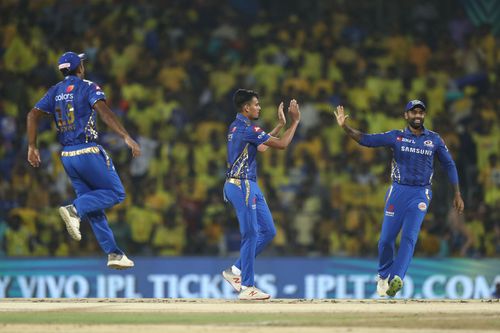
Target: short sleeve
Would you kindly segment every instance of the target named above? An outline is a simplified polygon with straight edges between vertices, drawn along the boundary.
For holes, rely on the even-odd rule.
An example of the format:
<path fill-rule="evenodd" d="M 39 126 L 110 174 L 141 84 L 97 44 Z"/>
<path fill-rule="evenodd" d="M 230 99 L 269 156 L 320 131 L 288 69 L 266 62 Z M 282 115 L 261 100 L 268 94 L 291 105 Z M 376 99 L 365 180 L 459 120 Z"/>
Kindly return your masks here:
<path fill-rule="evenodd" d="M 49 114 L 53 114 L 54 112 L 54 91 L 55 87 L 51 87 L 43 97 L 36 103 L 34 107 L 44 112 Z"/>
<path fill-rule="evenodd" d="M 88 99 L 90 106 L 93 106 L 97 101 L 102 100 L 106 100 L 106 98 L 105 94 L 100 87 L 96 84 L 92 82 L 89 82 Z"/>
<path fill-rule="evenodd" d="M 270 137 L 270 135 L 268 134 L 259 127 L 257 126 L 248 126 L 245 131 L 245 141 L 249 142 L 257 146 L 267 141 Z"/>

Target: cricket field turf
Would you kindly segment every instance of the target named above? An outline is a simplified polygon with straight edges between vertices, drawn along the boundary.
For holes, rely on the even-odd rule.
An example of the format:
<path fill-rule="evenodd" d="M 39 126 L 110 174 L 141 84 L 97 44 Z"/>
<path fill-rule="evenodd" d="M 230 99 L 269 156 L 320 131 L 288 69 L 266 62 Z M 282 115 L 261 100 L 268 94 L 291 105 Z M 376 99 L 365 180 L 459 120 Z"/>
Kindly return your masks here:
<path fill-rule="evenodd" d="M 73 333 L 118 332 L 150 333 L 165 332 L 199 333 L 203 332 L 232 333 L 254 332 L 265 333 L 280 333 L 299 332 L 303 333 L 350 332 L 382 332 L 386 333 L 407 332 L 427 333 L 432 332 L 500 332 L 500 300 L 492 300 L 324 300 L 278 299 L 267 301 L 248 301 L 201 299 L 0 299 L 0 333 L 19 332 L 27 333 L 38 332 L 69 332 Z"/>

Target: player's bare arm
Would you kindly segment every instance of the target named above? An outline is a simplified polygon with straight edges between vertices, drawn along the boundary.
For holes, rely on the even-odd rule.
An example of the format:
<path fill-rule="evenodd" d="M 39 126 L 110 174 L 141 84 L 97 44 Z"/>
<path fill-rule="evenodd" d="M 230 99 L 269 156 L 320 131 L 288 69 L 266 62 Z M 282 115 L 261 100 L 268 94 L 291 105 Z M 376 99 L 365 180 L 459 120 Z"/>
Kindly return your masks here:
<path fill-rule="evenodd" d="M 27 124 L 28 146 L 28 152 L 27 159 L 30 164 L 34 167 L 39 167 L 41 163 L 41 160 L 38 148 L 36 143 L 37 139 L 37 131 L 39 120 L 42 117 L 46 114 L 37 108 L 33 108 L 27 115 Z"/>
<path fill-rule="evenodd" d="M 284 108 L 284 104 L 285 103 L 281 102 L 278 107 L 278 123 L 274 129 L 270 132 L 269 131 L 269 135 L 273 137 L 277 137 L 279 134 L 281 130 L 286 124 L 286 118 L 283 110 Z M 262 144 L 258 146 L 258 151 L 262 152 L 267 150 L 270 147 L 263 144 Z"/>
<path fill-rule="evenodd" d="M 286 118 L 284 112 L 284 104 L 285 103 L 281 102 L 278 107 L 278 111 L 277 113 L 278 119 L 278 123 L 276 126 L 269 134 L 270 135 L 274 137 L 278 136 L 281 130 L 286 124 Z"/>
<path fill-rule="evenodd" d="M 455 184 L 457 185 L 454 185 L 454 193 L 453 205 L 456 211 L 460 214 L 462 214 L 464 209 L 464 201 L 463 201 L 459 187 L 459 184 Z"/>
<path fill-rule="evenodd" d="M 279 138 L 272 136 L 263 144 L 273 148 L 281 149 L 285 149 L 290 143 L 294 135 L 300 121 L 300 114 L 299 105 L 295 99 L 292 99 L 289 106 L 288 111 L 288 115 L 289 113 L 291 119 L 291 123 L 290 127 L 286 130 L 281 138 Z"/>
<path fill-rule="evenodd" d="M 125 143 L 131 150 L 134 157 L 138 157 L 141 153 L 141 149 L 139 145 L 136 141 L 132 139 L 126 130 L 123 126 L 119 121 L 115 114 L 111 111 L 105 102 L 100 100 L 95 103 L 94 108 L 99 114 L 99 115 L 106 125 L 107 125 L 124 139 Z"/>
<path fill-rule="evenodd" d="M 336 115 L 337 122 L 349 136 L 359 143 L 362 137 L 363 133 L 356 129 L 351 128 L 351 127 L 346 124 L 346 119 L 350 116 L 346 114 L 345 115 L 344 109 L 342 105 L 338 105 L 340 106 L 337 106 L 337 111 L 334 111 L 335 117 Z"/>

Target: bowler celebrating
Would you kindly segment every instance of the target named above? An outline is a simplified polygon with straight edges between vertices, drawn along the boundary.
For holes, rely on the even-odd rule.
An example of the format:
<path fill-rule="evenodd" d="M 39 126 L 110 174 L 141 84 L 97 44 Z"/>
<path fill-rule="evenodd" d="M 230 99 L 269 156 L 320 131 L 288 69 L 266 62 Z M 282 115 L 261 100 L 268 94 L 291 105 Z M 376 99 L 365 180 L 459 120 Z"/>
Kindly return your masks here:
<path fill-rule="evenodd" d="M 426 113 L 426 107 L 424 103 L 418 100 L 412 100 L 406 105 L 404 116 L 408 125 L 405 130 L 394 130 L 379 134 L 366 134 L 350 127 L 345 123 L 348 116 L 344 112 L 343 106 L 338 106 L 335 115 L 338 123 L 348 135 L 361 145 L 368 147 L 390 147 L 393 152 L 392 168 L 391 177 L 393 182 L 386 193 L 385 204 L 385 212 L 378 247 L 379 263 L 377 281 L 377 291 L 380 296 L 394 296 L 402 287 L 404 278 L 413 255 L 415 246 L 422 222 L 428 209 L 432 196 L 431 185 L 434 158 L 436 154 L 446 171 L 455 191 L 453 202 L 454 208 L 461 214 L 464 208 L 464 203 L 460 193 L 456 166 L 442 138 L 436 133 L 427 129 L 423 126 Z M 399 249 L 395 256 L 395 241 L 400 231 L 402 231 Z"/>
<path fill-rule="evenodd" d="M 59 58 L 58 67 L 65 79 L 51 87 L 45 95 L 27 115 L 28 161 L 34 167 L 39 167 L 41 162 L 40 156 L 36 143 L 39 118 L 45 114 L 53 117 L 58 133 L 58 139 L 62 146 L 61 159 L 65 170 L 72 183 L 77 196 L 71 205 L 60 207 L 59 212 L 71 237 L 77 241 L 81 240 L 80 221 L 85 220 L 89 222 L 99 244 L 108 257 L 107 267 L 121 269 L 131 268 L 135 265 L 118 247 L 108 223 L 104 210 L 122 202 L 125 197 L 125 191 L 111 159 L 101 146 L 96 143 L 98 136 L 96 125 L 96 111 L 104 122 L 120 136 L 131 150 L 134 157 L 139 156 L 141 152 L 139 145 L 133 140 L 106 104 L 106 96 L 99 86 L 92 82 L 84 79 L 83 53 L 79 55 L 73 52 L 66 52 Z"/>
<path fill-rule="evenodd" d="M 244 300 L 262 300 L 267 299 L 271 296 L 255 287 L 254 278 L 254 266 L 255 258 L 270 242 L 274 237 L 276 233 L 273 219 L 264 197 L 257 183 L 257 170 L 256 159 L 257 151 L 263 151 L 270 147 L 280 149 L 284 149 L 290 144 L 300 120 L 299 106 L 295 100 L 291 101 L 288 110 L 292 123 L 280 139 L 275 137 L 286 123 L 286 119 L 283 112 L 283 103 L 279 104 L 278 111 L 279 124 L 269 134 L 251 123 L 259 118 L 261 108 L 257 93 L 250 90 L 238 89 L 233 98 L 234 104 L 238 111 L 236 118 L 229 127 L 228 135 L 227 158 L 228 166 L 224 188 L 225 199 L 230 202 L 236 211 L 241 235 L 240 257 L 233 266 L 222 272 L 223 277 L 239 292 L 238 298 Z"/>

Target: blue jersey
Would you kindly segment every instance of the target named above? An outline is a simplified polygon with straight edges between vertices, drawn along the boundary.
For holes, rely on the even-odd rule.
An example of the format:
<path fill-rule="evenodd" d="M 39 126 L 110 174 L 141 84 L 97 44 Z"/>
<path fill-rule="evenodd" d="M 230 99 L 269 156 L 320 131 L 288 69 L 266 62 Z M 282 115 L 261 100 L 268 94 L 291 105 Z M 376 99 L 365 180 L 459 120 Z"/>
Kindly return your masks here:
<path fill-rule="evenodd" d="M 257 175 L 257 164 L 255 159 L 257 152 L 257 147 L 269 139 L 270 135 L 264 132 L 260 127 L 252 125 L 249 119 L 239 113 L 238 114 L 234 122 L 230 125 L 228 135 L 227 158 L 228 169 L 226 175 L 227 178 L 249 179 L 250 180 L 256 181 Z"/>
<path fill-rule="evenodd" d="M 395 130 L 378 134 L 364 134 L 359 143 L 364 146 L 371 147 L 377 147 L 381 146 L 390 147 L 393 151 L 393 155 L 391 177 L 393 181 L 403 185 L 426 186 L 431 185 L 433 172 L 434 155 L 436 154 L 438 158 L 447 172 L 450 182 L 454 185 L 458 183 L 458 177 L 455 164 L 443 140 L 437 133 L 424 128 L 423 134 L 419 136 L 414 135 L 407 127 L 405 130 Z"/>
<path fill-rule="evenodd" d="M 58 140 L 64 146 L 69 146 L 96 141 L 98 137 L 96 125 L 96 116 L 92 106 L 99 100 L 105 100 L 106 98 L 104 93 L 99 86 L 92 82 L 87 80 L 83 80 L 76 76 L 67 76 L 64 80 L 51 87 L 45 95 L 34 107 L 53 116 L 58 132 Z"/>

